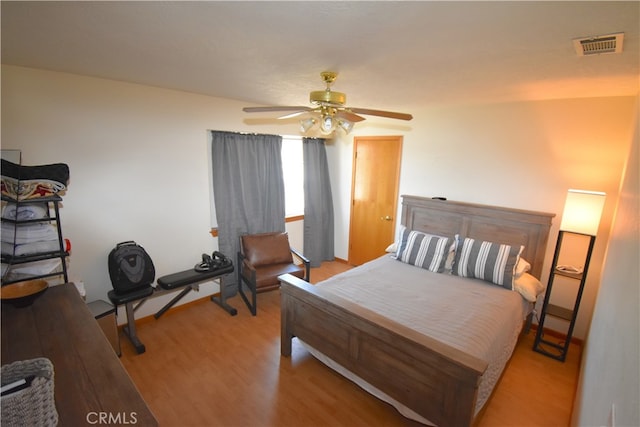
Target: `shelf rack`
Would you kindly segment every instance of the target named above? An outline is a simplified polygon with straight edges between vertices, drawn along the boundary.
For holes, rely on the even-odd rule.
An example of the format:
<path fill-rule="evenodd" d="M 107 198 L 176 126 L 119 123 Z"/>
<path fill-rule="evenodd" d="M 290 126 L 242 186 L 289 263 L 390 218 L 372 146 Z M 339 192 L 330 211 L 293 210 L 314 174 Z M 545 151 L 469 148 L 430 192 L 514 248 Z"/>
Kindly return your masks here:
<path fill-rule="evenodd" d="M 47 217 L 36 219 L 20 220 L 16 218 L 2 218 L 2 222 L 17 225 L 33 223 L 54 223 L 57 231 L 59 250 L 26 255 L 18 255 L 3 253 L 1 256 L 1 262 L 8 265 L 7 270 L 2 278 L 2 285 L 6 285 L 12 283 L 27 280 L 43 278 L 44 279 L 58 276 L 62 276 L 65 283 L 68 282 L 68 278 L 67 265 L 66 261 L 70 254 L 65 248 L 65 243 L 62 236 L 59 205 L 62 199 L 59 195 L 54 196 L 39 198 L 20 200 L 16 200 L 2 195 L 3 206 L 7 204 L 14 204 L 18 206 L 29 204 L 46 204 L 47 208 Z M 11 279 L 4 278 L 11 271 L 11 266 L 16 265 L 52 259 L 56 258 L 60 259 L 61 269 L 47 273 L 26 276 L 22 276 Z M 17 233 L 14 233 L 14 249 L 15 247 L 15 237 Z M 51 215 L 51 208 L 53 207 L 53 215 Z"/>
<path fill-rule="evenodd" d="M 562 244 L 565 233 L 583 235 L 582 233 L 576 233 L 560 230 L 552 263 L 551 270 L 536 334 L 533 349 L 535 351 L 560 361 L 565 361 L 573 333 L 584 288 L 587 274 L 595 242 L 595 236 L 587 235 L 590 238 L 582 273 L 575 273 L 558 270 L 558 260 L 560 256 Z M 553 291 L 554 280 L 556 276 L 561 276 L 580 281 L 575 298 L 574 304 L 572 308 L 567 308 L 552 304 L 550 302 Z M 569 322 L 568 330 L 564 342 L 559 344 L 544 338 L 544 326 L 547 316 L 559 318 Z"/>

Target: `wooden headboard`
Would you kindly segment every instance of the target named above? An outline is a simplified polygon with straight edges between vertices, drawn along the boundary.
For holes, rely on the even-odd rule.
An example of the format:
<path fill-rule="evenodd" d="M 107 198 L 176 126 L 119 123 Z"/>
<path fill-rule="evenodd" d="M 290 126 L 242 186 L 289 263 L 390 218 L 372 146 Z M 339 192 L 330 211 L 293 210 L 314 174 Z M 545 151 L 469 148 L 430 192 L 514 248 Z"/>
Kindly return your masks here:
<path fill-rule="evenodd" d="M 513 245 L 525 245 L 522 257 L 531 263 L 531 274 L 540 279 L 542 270 L 551 222 L 555 214 L 493 206 L 452 201 L 447 201 L 407 195 L 402 195 L 402 214 L 401 223 L 407 228 L 437 235 L 448 236 L 459 234 L 461 238 L 465 237 Z"/>

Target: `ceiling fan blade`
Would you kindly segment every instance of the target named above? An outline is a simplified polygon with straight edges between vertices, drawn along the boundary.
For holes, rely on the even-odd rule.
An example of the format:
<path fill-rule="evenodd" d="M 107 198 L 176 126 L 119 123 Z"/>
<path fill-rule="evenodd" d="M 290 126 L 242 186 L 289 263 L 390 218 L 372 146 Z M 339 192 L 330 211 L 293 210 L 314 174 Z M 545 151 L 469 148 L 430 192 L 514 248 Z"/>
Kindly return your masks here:
<path fill-rule="evenodd" d="M 351 108 L 350 106 L 349 110 L 354 113 L 358 113 L 361 114 L 378 116 L 396 119 L 405 120 L 410 120 L 414 117 L 410 114 L 401 113 L 395 112 L 386 111 L 360 108 Z"/>
<path fill-rule="evenodd" d="M 243 111 L 248 113 L 259 112 L 285 111 L 299 111 L 303 112 L 311 110 L 311 108 L 303 106 L 264 106 L 262 107 L 243 107 Z"/>
<path fill-rule="evenodd" d="M 336 114 L 336 116 L 343 118 L 351 122 L 359 122 L 365 120 L 365 118 L 346 110 L 339 110 Z"/>
<path fill-rule="evenodd" d="M 312 109 L 308 109 L 304 111 L 296 111 L 292 113 L 288 114 L 278 117 L 278 119 L 287 119 L 296 117 L 300 115 L 308 113 L 314 110 Z"/>

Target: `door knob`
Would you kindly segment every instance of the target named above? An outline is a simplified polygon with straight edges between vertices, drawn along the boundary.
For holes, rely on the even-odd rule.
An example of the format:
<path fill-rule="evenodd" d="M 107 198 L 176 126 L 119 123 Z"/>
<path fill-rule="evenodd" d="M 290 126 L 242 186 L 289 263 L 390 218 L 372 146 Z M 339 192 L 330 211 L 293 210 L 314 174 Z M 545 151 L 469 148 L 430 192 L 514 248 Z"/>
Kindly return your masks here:
<path fill-rule="evenodd" d="M 388 215 L 384 217 L 381 217 L 381 220 L 391 221 L 393 218 L 390 216 Z"/>

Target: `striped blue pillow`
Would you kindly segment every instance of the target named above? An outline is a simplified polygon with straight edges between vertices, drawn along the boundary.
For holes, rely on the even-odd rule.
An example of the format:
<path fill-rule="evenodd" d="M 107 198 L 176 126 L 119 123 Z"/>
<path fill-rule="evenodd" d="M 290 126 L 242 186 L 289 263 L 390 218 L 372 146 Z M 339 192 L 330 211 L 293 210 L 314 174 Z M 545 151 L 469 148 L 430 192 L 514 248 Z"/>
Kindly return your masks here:
<path fill-rule="evenodd" d="M 476 278 L 494 283 L 507 289 L 513 290 L 514 269 L 525 246 L 516 246 L 484 241 L 476 241 L 475 239 L 465 238 L 462 245 L 458 248 L 453 265 L 452 274 L 464 277 Z"/>
<path fill-rule="evenodd" d="M 396 257 L 399 261 L 426 269 L 433 272 L 443 272 L 448 251 L 451 245 L 451 239 L 447 237 L 437 236 L 407 229 L 402 226 Z"/>

